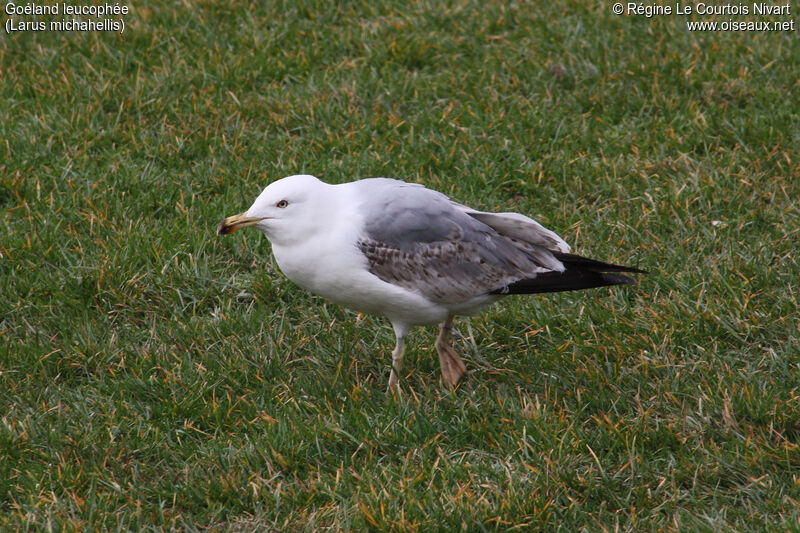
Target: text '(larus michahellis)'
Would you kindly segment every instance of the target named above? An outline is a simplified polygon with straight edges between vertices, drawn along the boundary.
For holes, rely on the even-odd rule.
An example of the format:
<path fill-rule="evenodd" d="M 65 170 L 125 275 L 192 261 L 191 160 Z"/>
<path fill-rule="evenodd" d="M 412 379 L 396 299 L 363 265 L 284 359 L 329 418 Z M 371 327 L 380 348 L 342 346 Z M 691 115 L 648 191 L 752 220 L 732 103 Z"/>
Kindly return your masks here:
<path fill-rule="evenodd" d="M 368 314 L 383 315 L 391 321 L 396 337 L 388 386 L 389 391 L 399 390 L 399 379 L 405 351 L 405 338 L 412 326 L 442 324 L 436 343 L 444 382 L 453 389 L 466 372 L 466 367 L 450 343 L 450 332 L 454 315 L 473 315 L 489 305 L 509 295 L 555 292 L 634 283 L 633 279 L 618 272 L 645 273 L 640 269 L 601 262 L 570 253 L 570 247 L 564 240 L 529 217 L 516 213 L 493 213 L 479 211 L 453 201 L 445 195 L 420 185 L 387 178 L 375 178 L 340 184 L 328 184 L 311 175 L 295 175 L 269 184 L 246 212 L 223 219 L 217 233 L 228 234 L 245 227 L 256 227 L 268 237 L 279 269 L 294 283 L 337 304 Z"/>

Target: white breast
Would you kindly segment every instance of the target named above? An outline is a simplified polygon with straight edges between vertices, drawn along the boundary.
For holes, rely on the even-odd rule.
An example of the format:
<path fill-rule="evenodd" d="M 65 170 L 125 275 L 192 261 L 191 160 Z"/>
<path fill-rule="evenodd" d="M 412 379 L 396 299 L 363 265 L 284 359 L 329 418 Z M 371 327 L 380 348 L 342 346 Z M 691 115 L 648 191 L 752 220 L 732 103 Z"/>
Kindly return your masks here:
<path fill-rule="evenodd" d="M 333 225 L 327 226 L 317 233 L 300 242 L 273 244 L 273 253 L 282 272 L 294 283 L 333 302 L 361 312 L 386 316 L 392 320 L 400 320 L 410 324 L 430 324 L 443 321 L 447 315 L 447 309 L 428 300 L 419 294 L 385 282 L 369 272 L 367 260 L 357 246 L 361 220 L 339 215 Z"/>

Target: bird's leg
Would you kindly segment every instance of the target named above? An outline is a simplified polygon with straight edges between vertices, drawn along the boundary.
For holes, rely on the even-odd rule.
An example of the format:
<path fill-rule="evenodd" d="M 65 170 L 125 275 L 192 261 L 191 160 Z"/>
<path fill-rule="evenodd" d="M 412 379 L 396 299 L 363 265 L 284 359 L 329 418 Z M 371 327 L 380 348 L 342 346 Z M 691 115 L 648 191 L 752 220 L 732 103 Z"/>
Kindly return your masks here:
<path fill-rule="evenodd" d="M 387 395 L 400 392 L 399 381 L 399 374 L 403 363 L 405 348 L 405 335 L 398 335 L 395 348 L 392 352 L 392 368 L 390 374 L 387 391 Z"/>
<path fill-rule="evenodd" d="M 451 314 L 441 326 L 441 330 L 435 344 L 439 356 L 442 375 L 445 382 L 449 388 L 454 389 L 459 381 L 467 372 L 466 367 L 457 353 L 450 343 L 450 333 L 452 326 L 453 317 Z"/>

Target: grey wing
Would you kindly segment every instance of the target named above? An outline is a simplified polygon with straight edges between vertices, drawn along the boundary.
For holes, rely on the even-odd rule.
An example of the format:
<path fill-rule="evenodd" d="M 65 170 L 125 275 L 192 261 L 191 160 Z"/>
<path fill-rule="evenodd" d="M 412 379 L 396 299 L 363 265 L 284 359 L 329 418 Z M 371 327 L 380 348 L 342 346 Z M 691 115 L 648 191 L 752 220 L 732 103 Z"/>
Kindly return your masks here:
<path fill-rule="evenodd" d="M 527 216 L 514 212 L 494 213 L 478 211 L 462 204 L 452 203 L 456 208 L 491 227 L 500 233 L 515 240 L 544 248 L 551 251 L 565 253 L 570 252 L 570 246 L 558 235 Z"/>
<path fill-rule="evenodd" d="M 488 225 L 459 209 L 443 194 L 418 186 L 395 182 L 393 187 L 384 182 L 381 186 L 370 186 L 362 207 L 365 213 L 364 232 L 357 245 L 368 260 L 370 271 L 382 280 L 420 293 L 432 300 L 443 303 L 455 303 L 498 290 L 518 280 L 535 277 L 539 273 L 547 271 L 562 271 L 564 267 L 549 250 L 501 234 Z"/>

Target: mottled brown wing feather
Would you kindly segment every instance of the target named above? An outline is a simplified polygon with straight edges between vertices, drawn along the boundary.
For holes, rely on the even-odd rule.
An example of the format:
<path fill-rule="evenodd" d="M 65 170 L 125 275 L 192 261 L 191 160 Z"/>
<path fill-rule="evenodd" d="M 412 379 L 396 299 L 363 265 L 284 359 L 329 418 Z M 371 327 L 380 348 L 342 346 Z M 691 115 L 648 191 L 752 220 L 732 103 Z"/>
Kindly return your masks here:
<path fill-rule="evenodd" d="M 476 296 L 490 293 L 521 279 L 532 276 L 536 266 L 524 252 L 511 249 L 502 254 L 490 253 L 486 246 L 474 242 L 452 241 L 419 244 L 415 251 L 409 252 L 369 239 L 358 241 L 358 246 L 369 262 L 369 270 L 382 280 L 419 293 L 433 301 L 443 303 L 455 303 L 465 301 Z"/>
<path fill-rule="evenodd" d="M 436 302 L 447 303 L 463 302 L 480 295 L 491 293 L 521 279 L 536 277 L 539 272 L 563 269 L 562 265 L 546 248 L 503 235 L 491 227 L 466 213 L 441 193 L 416 185 L 380 178 L 361 182 L 364 193 L 366 215 L 363 235 L 357 245 L 367 258 L 370 271 L 382 280 L 415 291 Z"/>

